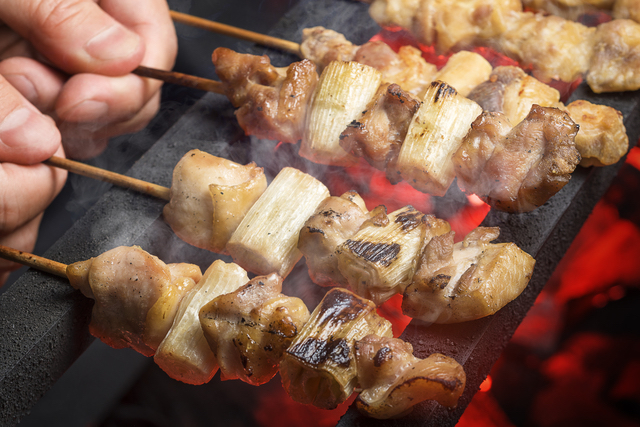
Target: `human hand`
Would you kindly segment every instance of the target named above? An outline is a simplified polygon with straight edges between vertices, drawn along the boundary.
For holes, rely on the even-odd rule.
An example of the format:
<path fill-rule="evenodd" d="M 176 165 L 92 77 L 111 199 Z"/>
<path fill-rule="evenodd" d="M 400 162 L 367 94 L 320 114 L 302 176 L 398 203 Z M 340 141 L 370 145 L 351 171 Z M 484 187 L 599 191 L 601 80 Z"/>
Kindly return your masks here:
<path fill-rule="evenodd" d="M 31 253 L 35 244 L 42 213 L 63 187 L 67 174 L 64 170 L 47 166 L 41 163 L 53 155 L 64 156 L 60 141 L 60 134 L 51 118 L 42 114 L 32 105 L 12 86 L 4 78 L 0 77 L 0 152 L 0 244 Z M 16 269 L 20 265 L 0 259 L 0 287 L 5 282 L 10 271 Z"/>
<path fill-rule="evenodd" d="M 0 19 L 7 25 L 0 29 L 0 74 L 30 102 L 44 113 L 54 118 L 58 125 L 67 156 L 75 158 L 88 158 L 102 152 L 110 137 L 139 130 L 145 126 L 158 110 L 161 82 L 128 74 L 139 65 L 163 69 L 172 69 L 177 50 L 176 34 L 165 0 L 5 0 L 0 7 Z"/>

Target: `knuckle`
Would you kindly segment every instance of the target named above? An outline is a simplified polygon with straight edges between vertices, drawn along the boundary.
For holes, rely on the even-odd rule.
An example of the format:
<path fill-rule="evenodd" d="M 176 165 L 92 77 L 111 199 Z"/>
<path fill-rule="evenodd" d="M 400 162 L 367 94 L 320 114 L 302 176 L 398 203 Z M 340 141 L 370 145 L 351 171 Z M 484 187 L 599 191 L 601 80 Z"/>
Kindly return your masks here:
<path fill-rule="evenodd" d="M 65 27 L 72 23 L 78 22 L 82 20 L 86 9 L 83 6 L 83 0 L 43 0 L 35 3 L 31 16 L 34 17 L 35 23 L 34 27 L 46 34 L 55 34 L 59 32 L 61 28 Z"/>

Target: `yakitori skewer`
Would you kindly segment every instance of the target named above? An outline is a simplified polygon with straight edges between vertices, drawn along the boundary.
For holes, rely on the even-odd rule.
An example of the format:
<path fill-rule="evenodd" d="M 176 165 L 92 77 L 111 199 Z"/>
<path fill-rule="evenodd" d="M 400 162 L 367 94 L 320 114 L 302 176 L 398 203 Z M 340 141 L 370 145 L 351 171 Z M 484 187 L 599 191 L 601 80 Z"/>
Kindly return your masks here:
<path fill-rule="evenodd" d="M 175 11 L 171 11 L 171 16 L 174 21 L 187 25 L 240 39 L 275 48 L 301 56 L 300 48 L 300 44 L 286 40 L 254 32 L 242 29 L 232 26 L 201 18 Z"/>
<path fill-rule="evenodd" d="M 0 245 L 0 257 L 29 267 L 65 278 L 67 278 L 66 270 L 68 265 L 29 253 L 17 250 L 6 246 Z"/>
<path fill-rule="evenodd" d="M 166 71 L 142 66 L 138 66 L 133 72 L 135 74 L 140 76 L 164 81 L 164 82 L 216 93 L 224 94 L 224 88 L 221 82 L 181 73 L 173 71 Z"/>
<path fill-rule="evenodd" d="M 110 171 L 75 161 L 55 156 L 53 156 L 43 163 L 56 167 L 61 168 L 73 173 L 107 182 L 153 196 L 168 201 L 170 200 L 170 189 L 162 186 Z"/>

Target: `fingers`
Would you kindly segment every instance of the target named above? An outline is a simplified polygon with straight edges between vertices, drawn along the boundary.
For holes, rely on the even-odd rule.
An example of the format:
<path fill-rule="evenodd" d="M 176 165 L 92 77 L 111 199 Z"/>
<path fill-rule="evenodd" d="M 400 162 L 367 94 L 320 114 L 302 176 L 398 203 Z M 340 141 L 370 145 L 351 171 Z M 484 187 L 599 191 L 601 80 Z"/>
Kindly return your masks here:
<path fill-rule="evenodd" d="M 0 244 L 22 251 L 32 253 L 35 246 L 39 228 L 43 215 L 42 213 L 8 235 L 0 237 Z M 21 267 L 21 264 L 15 263 L 4 259 L 0 259 L 0 288 L 8 277 L 10 272 Z"/>
<path fill-rule="evenodd" d="M 41 52 L 58 67 L 69 73 L 88 72 L 97 72 L 108 75 L 121 75 L 131 71 L 139 64 L 144 54 L 144 44 L 140 36 L 123 25 L 103 10 L 94 0 L 5 0 L 0 12 L 0 18 L 33 44 L 36 49 Z"/>
<path fill-rule="evenodd" d="M 0 166 L 0 236 L 9 235 L 38 216 L 53 200 L 61 190 L 67 177 L 66 171 L 61 169 L 47 166 L 41 163 L 29 165 L 22 165 L 13 163 L 3 162 Z M 65 156 L 60 146 L 55 154 L 59 156 Z"/>

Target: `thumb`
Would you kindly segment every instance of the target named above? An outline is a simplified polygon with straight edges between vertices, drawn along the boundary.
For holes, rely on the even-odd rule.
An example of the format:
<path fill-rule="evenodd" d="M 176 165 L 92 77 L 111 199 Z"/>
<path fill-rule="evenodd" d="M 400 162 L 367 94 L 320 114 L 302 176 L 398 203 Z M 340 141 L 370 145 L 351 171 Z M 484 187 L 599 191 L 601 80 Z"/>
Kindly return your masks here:
<path fill-rule="evenodd" d="M 144 55 L 144 43 L 138 35 L 117 21 L 103 10 L 92 0 L 4 0 L 0 10 L 0 19 L 31 42 L 37 50 L 63 71 L 74 74 L 83 72 L 115 76 L 126 74 L 138 66 Z"/>

